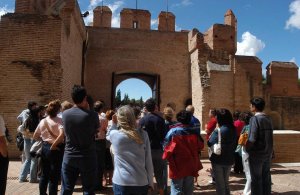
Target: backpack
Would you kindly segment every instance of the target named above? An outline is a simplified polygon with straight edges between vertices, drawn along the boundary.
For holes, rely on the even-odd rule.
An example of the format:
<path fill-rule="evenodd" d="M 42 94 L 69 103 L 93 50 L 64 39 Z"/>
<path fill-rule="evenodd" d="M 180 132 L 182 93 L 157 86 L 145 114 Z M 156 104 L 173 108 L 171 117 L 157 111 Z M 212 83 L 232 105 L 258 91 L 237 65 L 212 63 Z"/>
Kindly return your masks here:
<path fill-rule="evenodd" d="M 19 132 L 18 132 L 16 136 L 16 142 L 17 148 L 20 150 L 18 151 L 23 151 L 24 147 L 24 141 L 23 134 Z"/>

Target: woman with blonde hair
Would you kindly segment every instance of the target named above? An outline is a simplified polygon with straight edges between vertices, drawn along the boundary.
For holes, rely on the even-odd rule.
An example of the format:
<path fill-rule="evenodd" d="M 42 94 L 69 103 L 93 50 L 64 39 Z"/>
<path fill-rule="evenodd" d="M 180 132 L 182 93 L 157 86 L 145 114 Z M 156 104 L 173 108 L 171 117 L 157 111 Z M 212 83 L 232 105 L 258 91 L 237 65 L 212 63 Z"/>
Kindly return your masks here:
<path fill-rule="evenodd" d="M 42 139 L 43 143 L 41 156 L 42 160 L 42 175 L 39 184 L 40 195 L 46 195 L 47 189 L 49 183 L 49 195 L 57 194 L 58 182 L 60 177 L 62 160 L 64 147 L 63 148 L 62 140 L 61 135 L 63 135 L 62 123 L 62 119 L 57 116 L 61 108 L 61 104 L 59 100 L 54 100 L 49 103 L 46 111 L 48 116 L 41 121 L 35 131 L 33 137 L 36 141 Z"/>
<path fill-rule="evenodd" d="M 148 135 L 145 131 L 141 130 L 137 130 L 136 125 L 136 119 L 132 108 L 128 106 L 123 106 L 118 109 L 117 113 L 113 117 L 113 123 L 107 134 L 106 138 L 111 142 L 114 150 L 114 166 L 113 185 L 114 195 L 124 195 L 128 194 L 137 195 L 147 195 L 149 187 L 153 189 L 153 169 L 150 145 Z"/>

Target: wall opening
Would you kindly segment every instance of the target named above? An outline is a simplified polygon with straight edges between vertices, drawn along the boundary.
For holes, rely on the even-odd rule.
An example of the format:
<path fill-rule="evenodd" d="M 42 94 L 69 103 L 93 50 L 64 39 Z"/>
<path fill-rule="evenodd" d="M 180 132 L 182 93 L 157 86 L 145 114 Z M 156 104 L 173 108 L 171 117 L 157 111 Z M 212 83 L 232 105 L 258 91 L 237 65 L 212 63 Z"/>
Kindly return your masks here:
<path fill-rule="evenodd" d="M 154 74 L 142 73 L 132 72 L 126 73 L 113 73 L 112 78 L 112 91 L 111 100 L 113 108 L 117 107 L 121 105 L 125 105 L 129 103 L 133 104 L 135 102 L 139 102 L 141 107 L 143 102 L 149 98 L 154 98 L 159 106 L 160 102 L 160 79 L 159 75 Z"/>

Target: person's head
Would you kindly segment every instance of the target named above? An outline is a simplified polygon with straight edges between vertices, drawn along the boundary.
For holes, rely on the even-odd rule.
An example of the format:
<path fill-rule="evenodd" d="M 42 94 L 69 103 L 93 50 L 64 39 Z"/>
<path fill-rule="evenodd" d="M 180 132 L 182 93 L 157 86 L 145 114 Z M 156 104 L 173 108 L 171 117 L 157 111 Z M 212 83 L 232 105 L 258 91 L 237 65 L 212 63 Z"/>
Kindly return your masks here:
<path fill-rule="evenodd" d="M 263 98 L 259 97 L 255 97 L 251 99 L 250 102 L 250 110 L 253 112 L 262 112 L 264 110 L 265 106 L 265 102 Z"/>
<path fill-rule="evenodd" d="M 186 125 L 190 124 L 192 117 L 192 113 L 188 111 L 184 110 L 183 110 L 179 112 L 178 112 L 176 116 L 177 121 L 181 123 Z"/>
<path fill-rule="evenodd" d="M 87 108 L 88 106 L 87 97 L 87 93 L 86 89 L 82 86 L 78 85 L 74 85 L 72 89 L 71 96 L 73 101 L 76 105 L 80 105 L 81 104 L 82 106 Z"/>
<path fill-rule="evenodd" d="M 38 107 L 39 113 L 39 117 L 42 118 L 45 116 L 46 110 L 48 107 L 48 105 L 44 105 L 43 107 L 42 105 Z"/>
<path fill-rule="evenodd" d="M 48 115 L 52 118 L 58 116 L 56 115 L 60 112 L 61 106 L 61 102 L 59 100 L 55 100 L 50 102 L 49 102 L 48 106 L 46 110 L 47 115 Z"/>
<path fill-rule="evenodd" d="M 114 110 L 108 110 L 106 113 L 106 119 L 108 120 L 112 120 L 112 116 L 115 114 Z"/>
<path fill-rule="evenodd" d="M 174 102 L 170 102 L 168 103 L 167 103 L 166 107 L 171 107 L 175 113 L 176 109 L 176 104 Z"/>
<path fill-rule="evenodd" d="M 64 111 L 69 109 L 73 107 L 73 104 L 68 101 L 64 101 L 63 103 L 62 101 L 61 107 L 61 111 L 64 112 Z"/>
<path fill-rule="evenodd" d="M 245 111 L 247 112 L 242 112 L 240 115 L 240 120 L 245 122 L 246 126 L 247 124 L 248 126 L 250 119 L 253 115 L 250 111 Z"/>
<path fill-rule="evenodd" d="M 143 143 L 141 136 L 139 134 L 136 129 L 136 118 L 135 118 L 133 109 L 130 106 L 126 105 L 121 107 L 117 110 L 117 116 L 118 124 L 121 128 L 121 131 L 125 133 L 127 136 L 135 141 L 140 144 Z"/>
<path fill-rule="evenodd" d="M 174 110 L 170 107 L 165 107 L 163 111 L 163 115 L 165 119 L 165 120 L 169 121 L 173 121 L 172 120 L 174 116 Z"/>
<path fill-rule="evenodd" d="M 138 119 L 139 119 L 141 112 L 141 108 L 138 106 L 134 106 L 133 108 L 134 114 L 137 120 Z"/>
<path fill-rule="evenodd" d="M 28 101 L 27 106 L 27 107 L 29 110 L 33 110 L 33 109 L 37 108 L 37 102 L 33 101 Z"/>
<path fill-rule="evenodd" d="M 96 101 L 94 104 L 94 108 L 95 112 L 100 113 L 103 111 L 104 105 L 102 101 Z"/>
<path fill-rule="evenodd" d="M 233 114 L 233 118 L 234 122 L 235 120 L 239 120 L 241 112 L 238 110 L 236 110 Z"/>
<path fill-rule="evenodd" d="M 156 107 L 156 103 L 154 99 L 152 98 L 150 98 L 146 100 L 145 105 L 146 108 L 148 112 L 154 112 Z"/>
<path fill-rule="evenodd" d="M 233 126 L 233 118 L 231 113 L 228 109 L 222 108 L 220 109 L 218 109 L 216 113 L 216 118 L 218 123 L 220 127 L 224 125 L 229 125 Z"/>
<path fill-rule="evenodd" d="M 209 111 L 209 116 L 210 118 L 215 117 L 216 117 L 216 111 L 218 111 L 214 108 L 211 108 Z"/>
<path fill-rule="evenodd" d="M 186 108 L 186 111 L 188 111 L 192 113 L 193 115 L 194 113 L 194 106 L 190 105 L 189 104 Z"/>

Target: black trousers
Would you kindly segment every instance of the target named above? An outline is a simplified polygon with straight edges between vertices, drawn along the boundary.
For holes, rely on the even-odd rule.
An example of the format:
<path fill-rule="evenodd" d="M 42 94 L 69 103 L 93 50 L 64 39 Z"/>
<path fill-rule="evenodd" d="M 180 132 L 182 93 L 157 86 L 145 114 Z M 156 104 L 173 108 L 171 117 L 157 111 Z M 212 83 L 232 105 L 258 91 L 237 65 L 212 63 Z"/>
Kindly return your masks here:
<path fill-rule="evenodd" d="M 95 141 L 96 143 L 97 162 L 97 189 L 101 189 L 103 187 L 102 183 L 103 177 L 105 166 L 105 159 L 106 145 L 106 141 L 104 138 L 103 140 L 99 140 Z"/>
<path fill-rule="evenodd" d="M 3 157 L 0 152 L 0 194 L 3 194 L 4 195 L 6 190 L 7 179 L 7 175 L 8 171 L 9 161 L 8 157 Z"/>

